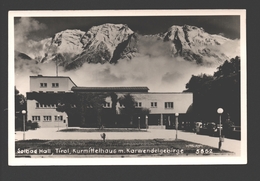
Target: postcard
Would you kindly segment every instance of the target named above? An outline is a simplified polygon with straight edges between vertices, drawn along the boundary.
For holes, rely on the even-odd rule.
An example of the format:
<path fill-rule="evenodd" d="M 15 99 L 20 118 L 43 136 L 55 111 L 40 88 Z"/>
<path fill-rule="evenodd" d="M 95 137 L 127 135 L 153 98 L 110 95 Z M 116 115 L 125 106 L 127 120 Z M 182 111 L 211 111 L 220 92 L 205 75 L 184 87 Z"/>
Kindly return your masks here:
<path fill-rule="evenodd" d="M 179 165 L 204 164 L 208 165 L 225 164 L 247 164 L 247 149 L 246 56 L 246 10 L 197 10 L 109 10 L 75 11 L 70 10 L 58 11 L 9 11 L 8 32 L 9 43 L 8 72 L 9 77 L 8 114 L 8 154 L 9 166 L 49 165 Z"/>

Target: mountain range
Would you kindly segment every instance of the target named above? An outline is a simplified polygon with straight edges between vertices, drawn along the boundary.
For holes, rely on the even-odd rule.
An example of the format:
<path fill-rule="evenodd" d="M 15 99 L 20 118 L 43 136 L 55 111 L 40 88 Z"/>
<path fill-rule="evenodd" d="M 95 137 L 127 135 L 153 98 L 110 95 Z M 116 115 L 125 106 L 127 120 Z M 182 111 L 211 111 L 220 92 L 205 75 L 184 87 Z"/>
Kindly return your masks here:
<path fill-rule="evenodd" d="M 173 59 L 173 57 L 180 57 L 187 61 L 195 62 L 201 65 L 221 64 L 226 60 L 232 58 L 227 56 L 219 47 L 231 40 L 221 35 L 215 35 L 207 33 L 204 29 L 189 25 L 179 26 L 173 25 L 166 31 L 162 33 L 150 35 L 142 35 L 132 30 L 125 24 L 112 24 L 108 23 L 97 26 L 94 26 L 86 32 L 75 29 L 69 29 L 56 33 L 53 37 L 44 39 L 38 42 L 40 48 L 39 51 L 35 52 L 35 57 L 31 57 L 26 54 L 26 52 L 16 52 L 15 57 L 24 58 L 31 61 L 34 60 L 38 63 L 47 63 L 53 61 L 67 70 L 75 69 L 80 67 L 85 63 L 99 63 L 103 64 L 108 62 L 116 64 L 120 61 L 131 60 L 136 57 L 141 56 L 156 56 L 155 52 L 159 51 L 158 55 L 166 56 Z"/>

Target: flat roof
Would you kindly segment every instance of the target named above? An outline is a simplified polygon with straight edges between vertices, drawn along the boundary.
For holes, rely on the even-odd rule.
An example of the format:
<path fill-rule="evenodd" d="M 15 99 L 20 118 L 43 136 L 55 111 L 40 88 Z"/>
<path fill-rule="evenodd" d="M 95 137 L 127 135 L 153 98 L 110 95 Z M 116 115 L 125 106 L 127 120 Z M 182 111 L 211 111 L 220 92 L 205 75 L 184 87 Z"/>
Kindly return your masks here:
<path fill-rule="evenodd" d="M 89 92 L 148 92 L 149 88 L 147 87 L 72 87 L 72 91 Z"/>

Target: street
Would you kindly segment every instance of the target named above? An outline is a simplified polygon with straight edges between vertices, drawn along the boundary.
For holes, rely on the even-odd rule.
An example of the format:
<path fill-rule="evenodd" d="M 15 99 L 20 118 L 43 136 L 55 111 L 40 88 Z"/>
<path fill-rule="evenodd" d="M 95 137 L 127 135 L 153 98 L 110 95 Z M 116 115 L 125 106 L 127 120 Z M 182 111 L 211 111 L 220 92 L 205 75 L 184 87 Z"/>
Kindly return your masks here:
<path fill-rule="evenodd" d="M 25 132 L 25 140 L 31 139 L 50 140 L 55 140 L 53 139 L 59 140 L 63 139 L 66 140 L 79 139 L 98 140 L 102 139 L 100 135 L 103 132 L 58 132 L 58 128 L 40 128 L 36 130 L 29 130 Z M 130 140 L 139 139 L 157 139 L 174 140 L 176 137 L 176 130 L 156 129 L 148 129 L 148 132 L 106 132 L 106 140 L 127 139 L 132 139 Z M 206 135 L 198 135 L 194 133 L 190 132 L 185 132 L 179 129 L 177 133 L 179 139 L 189 141 L 206 145 L 213 147 L 218 148 L 218 144 L 219 138 L 217 137 L 213 137 Z M 222 144 L 222 149 L 229 151 L 234 152 L 237 157 L 241 154 L 241 141 L 237 140 L 229 139 L 225 138 Z M 16 131 L 15 138 L 16 141 L 23 140 L 23 131 Z"/>

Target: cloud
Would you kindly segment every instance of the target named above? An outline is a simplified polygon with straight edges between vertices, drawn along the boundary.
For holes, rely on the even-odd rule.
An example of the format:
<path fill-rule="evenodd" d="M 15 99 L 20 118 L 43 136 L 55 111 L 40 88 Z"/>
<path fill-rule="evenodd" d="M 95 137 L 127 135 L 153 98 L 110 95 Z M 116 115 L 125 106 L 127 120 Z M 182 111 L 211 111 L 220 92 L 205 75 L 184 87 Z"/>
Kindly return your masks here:
<path fill-rule="evenodd" d="M 229 40 L 225 42 L 219 46 L 209 46 L 210 49 L 217 52 L 224 53 L 227 57 L 228 55 L 229 59 L 233 58 L 237 56 L 240 56 L 240 40 L 238 39 L 234 39 L 236 40 Z"/>
<path fill-rule="evenodd" d="M 162 77 L 162 81 L 166 83 L 174 83 L 174 81 L 175 81 L 179 78 L 181 77 L 181 73 L 177 72 L 169 72 L 165 73 Z"/>
<path fill-rule="evenodd" d="M 59 76 L 68 76 L 79 86 L 91 87 L 104 86 L 147 86 L 151 92 L 182 92 L 192 75 L 197 75 L 204 73 L 212 75 L 216 70 L 217 65 L 209 66 L 205 66 L 197 65 L 196 63 L 187 61 L 180 57 L 171 57 L 169 51 L 171 51 L 168 43 L 158 39 L 155 37 L 150 38 L 144 37 L 140 37 L 138 44 L 139 53 L 131 61 L 123 60 L 119 60 L 117 64 L 111 64 L 107 63 L 103 64 L 92 64 L 86 63 L 81 67 L 74 70 L 66 71 L 61 67 L 59 67 Z M 33 61 L 17 61 L 16 64 L 16 77 L 15 77 L 17 89 L 24 94 L 29 90 L 29 76 L 34 75 L 41 74 L 45 76 L 56 76 L 55 62 L 34 64 L 36 63 Z M 232 40 L 220 46 L 215 46 L 213 51 L 222 52 L 231 57 L 237 53 L 239 53 L 239 40 Z M 31 19 L 21 21 L 21 24 L 26 24 L 32 27 L 21 33 L 23 39 L 27 39 L 27 36 L 30 31 L 36 31 L 45 27 Z M 28 49 L 27 52 L 33 52 L 36 47 L 40 49 L 41 47 L 35 46 L 34 42 L 29 40 L 24 47 Z M 64 59 L 70 59 L 70 54 Z M 212 61 L 216 61 L 215 59 L 209 60 Z M 22 28 L 22 25 L 17 26 Z M 53 51 L 55 52 L 55 46 Z M 51 48 L 47 46 L 46 48 Z"/>
<path fill-rule="evenodd" d="M 48 76 L 55 76 L 56 74 L 56 67 L 54 62 L 51 62 L 47 64 L 37 63 L 37 62 L 33 60 L 17 59 L 16 58 L 15 65 L 15 84 L 16 88 L 20 91 L 21 94 L 26 95 L 26 92 L 29 92 L 29 87 L 30 89 L 29 82 L 29 76 L 43 75 Z"/>
<path fill-rule="evenodd" d="M 59 67 L 59 76 L 68 76 L 79 86 L 91 87 L 102 86 L 147 86 L 151 92 L 161 91 L 162 92 L 182 92 L 192 75 L 197 75 L 201 73 L 212 74 L 216 69 L 216 68 L 200 66 L 194 63 L 177 58 L 162 57 L 152 58 L 148 56 L 140 56 L 128 61 L 122 60 L 117 64 L 85 64 L 79 69 L 68 71 L 64 71 L 62 67 Z M 15 77 L 17 89 L 24 94 L 29 90 L 29 76 L 40 74 L 46 76 L 56 76 L 55 62 L 43 64 L 34 64 L 31 60 L 30 64 L 23 62 L 16 63 L 17 68 Z"/>
<path fill-rule="evenodd" d="M 85 63 L 81 68 L 74 70 L 66 71 L 61 67 L 59 67 L 59 76 L 68 76 L 79 86 L 91 87 L 102 86 L 147 86 L 151 92 L 182 92 L 192 75 L 197 75 L 201 73 L 213 74 L 216 68 L 201 66 L 198 65 L 180 58 L 159 56 L 155 57 L 138 55 L 140 56 L 136 57 L 129 61 L 124 60 L 120 60 L 118 64 L 91 64 Z M 27 65 L 24 60 L 22 67 L 16 69 L 16 84 L 17 88 L 21 93 L 25 94 L 25 92 L 29 91 L 29 76 L 34 75 L 41 74 L 45 76 L 56 76 L 55 62 L 33 64 L 32 61 Z"/>
<path fill-rule="evenodd" d="M 151 92 L 161 91 L 159 92 L 182 92 L 192 75 L 197 75 L 203 73 L 212 74 L 216 71 L 216 67 L 210 67 L 200 66 L 194 63 L 186 61 L 180 58 L 166 57 L 162 57 L 138 56 L 130 61 L 122 60 L 117 64 L 85 64 L 79 69 L 66 72 L 60 72 L 60 75 L 70 76 L 73 81 L 79 86 L 91 87 L 102 86 L 147 86 Z"/>
<path fill-rule="evenodd" d="M 25 53 L 33 58 L 34 58 L 32 53 L 42 49 L 42 45 L 38 42 L 30 39 L 28 38 L 31 32 L 33 32 L 46 29 L 48 27 L 44 24 L 40 23 L 34 19 L 33 18 L 25 17 L 21 17 L 18 22 L 14 25 L 14 32 L 15 46 L 15 50 L 21 52 Z"/>

